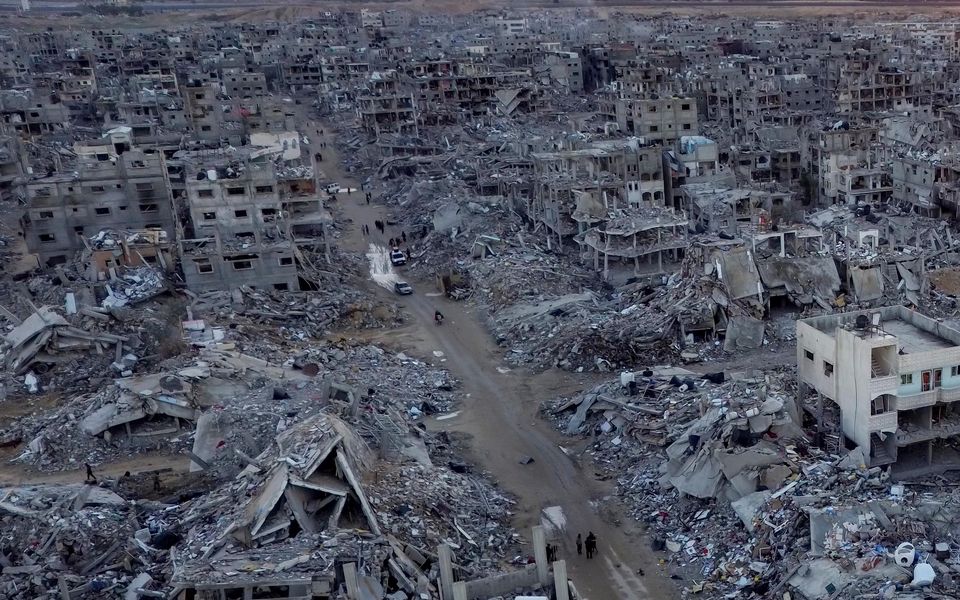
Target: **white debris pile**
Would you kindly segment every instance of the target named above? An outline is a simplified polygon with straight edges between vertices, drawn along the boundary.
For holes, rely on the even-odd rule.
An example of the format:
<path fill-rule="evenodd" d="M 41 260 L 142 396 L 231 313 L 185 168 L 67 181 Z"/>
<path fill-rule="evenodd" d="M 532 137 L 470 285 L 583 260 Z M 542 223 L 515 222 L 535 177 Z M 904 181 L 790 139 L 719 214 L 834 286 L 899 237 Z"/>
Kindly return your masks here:
<path fill-rule="evenodd" d="M 106 284 L 107 296 L 100 304 L 105 308 L 133 305 L 151 299 L 167 291 L 167 281 L 159 269 L 146 265 L 134 268 L 125 268 L 118 270 L 116 277 Z"/>

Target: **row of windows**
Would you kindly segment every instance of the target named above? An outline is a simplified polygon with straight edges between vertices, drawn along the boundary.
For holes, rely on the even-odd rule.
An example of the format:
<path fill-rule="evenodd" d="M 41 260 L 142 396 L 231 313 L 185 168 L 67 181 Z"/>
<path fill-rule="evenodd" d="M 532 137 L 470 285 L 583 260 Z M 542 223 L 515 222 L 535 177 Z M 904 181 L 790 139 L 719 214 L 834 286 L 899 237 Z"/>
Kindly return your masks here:
<path fill-rule="evenodd" d="M 655 125 L 649 125 L 649 132 L 655 132 L 659 131 L 659 126 Z M 688 123 L 685 123 L 681 125 L 683 130 L 691 130 L 692 126 Z M 673 124 L 668 124 L 667 126 L 668 130 L 673 128 Z"/>
<path fill-rule="evenodd" d="M 646 107 L 647 112 L 657 112 L 657 104 L 651 104 Z M 691 106 L 688 102 L 681 105 L 681 110 L 685 111 L 690 110 Z M 672 110 L 672 105 L 667 104 L 666 107 L 667 110 Z"/>
<path fill-rule="evenodd" d="M 194 260 L 198 274 L 208 274 L 213 273 L 214 269 L 212 264 L 209 258 L 198 258 Z M 253 268 L 253 261 L 248 259 L 227 261 L 232 265 L 233 270 L 238 271 L 249 270 Z M 292 257 L 279 257 L 278 262 L 279 266 L 285 267 L 294 265 Z"/>
<path fill-rule="evenodd" d="M 942 386 L 942 369 L 923 370 L 920 374 L 921 391 L 925 392 L 938 388 Z M 914 374 L 904 374 L 900 376 L 901 381 L 901 385 L 911 385 L 914 381 Z M 951 377 L 957 377 L 960 372 L 960 366 L 951 366 L 950 371 Z"/>
<path fill-rule="evenodd" d="M 230 187 L 226 189 L 226 194 L 230 196 L 240 196 L 246 194 L 246 187 Z M 272 193 L 274 190 L 273 186 L 269 185 L 261 185 L 259 186 L 255 186 L 255 193 L 262 194 Z M 214 190 L 210 189 L 201 189 L 196 192 L 199 198 L 212 198 L 214 195 Z"/>
<path fill-rule="evenodd" d="M 159 212 L 159 205 L 156 203 L 142 203 L 138 205 L 140 213 L 155 213 Z M 36 220 L 48 220 L 54 218 L 54 211 L 41 210 L 35 213 Z M 112 207 L 94 207 L 94 213 L 99 216 L 106 216 L 112 214 Z M 126 211 L 128 206 L 122 205 L 117 208 L 121 211 Z M 78 212 L 75 207 L 72 212 Z"/>
<path fill-rule="evenodd" d="M 204 221 L 209 221 L 216 220 L 217 216 L 216 211 L 209 211 L 201 213 Z M 276 215 L 278 211 L 276 208 L 261 208 L 261 216 L 268 217 Z M 244 209 L 233 210 L 235 218 L 247 218 L 249 214 L 248 210 Z"/>
<path fill-rule="evenodd" d="M 933 369 L 921 372 L 921 391 L 930 391 L 942 386 L 942 369 Z M 914 381 L 914 374 L 901 374 L 900 379 L 901 385 L 911 385 Z M 832 377 L 834 370 L 834 365 L 827 361 L 823 361 L 824 375 L 828 377 Z M 806 360 L 813 362 L 815 359 L 814 353 L 806 349 L 804 352 Z M 956 377 L 960 372 L 960 366 L 950 366 L 951 377 Z"/>
<path fill-rule="evenodd" d="M 824 375 L 828 377 L 832 377 L 834 370 L 834 365 L 829 362 L 824 360 L 823 365 Z M 811 362 L 815 362 L 815 357 L 814 353 L 808 350 L 805 350 L 804 353 L 807 360 Z"/>

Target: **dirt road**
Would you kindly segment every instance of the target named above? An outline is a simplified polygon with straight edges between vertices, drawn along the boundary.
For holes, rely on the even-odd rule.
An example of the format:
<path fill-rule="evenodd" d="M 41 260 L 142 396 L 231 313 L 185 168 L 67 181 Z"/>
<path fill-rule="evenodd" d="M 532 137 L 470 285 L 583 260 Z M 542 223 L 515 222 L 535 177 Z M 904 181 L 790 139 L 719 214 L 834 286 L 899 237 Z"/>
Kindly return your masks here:
<path fill-rule="evenodd" d="M 417 293 L 399 300 L 412 320 L 406 327 L 379 335 L 382 340 L 436 361 L 435 351 L 442 352 L 444 366 L 463 382 L 464 399 L 457 417 L 429 423 L 430 428 L 460 432 L 472 438 L 470 458 L 520 501 L 515 525 L 523 532 L 538 522 L 541 508 L 560 505 L 568 523 L 567 533 L 559 543 L 571 576 L 580 591 L 592 600 L 633 600 L 677 597 L 676 589 L 660 569 L 643 535 L 633 523 L 621 523 L 609 517 L 614 500 L 609 484 L 597 480 L 560 446 L 569 443 L 536 415 L 541 400 L 581 389 L 585 382 L 561 371 L 538 374 L 503 369 L 502 353 L 482 324 L 482 315 L 472 313 L 465 305 L 448 301 L 435 293 L 432 282 L 406 277 Z M 380 237 L 372 227 L 373 220 L 385 218 L 385 208 L 375 202 L 368 205 L 362 192 L 347 195 L 341 194 L 334 209 L 344 229 L 342 247 L 365 252 L 371 242 L 383 244 L 386 238 L 398 236 L 400 232 L 388 230 Z M 326 140 L 321 167 L 329 176 L 344 185 L 358 186 L 340 170 L 328 129 L 322 137 L 314 123 L 307 128 L 312 137 Z M 579 532 L 585 537 L 591 530 L 598 537 L 599 559 L 589 560 L 577 556 L 573 540 Z M 446 316 L 444 324 L 437 327 L 432 320 L 437 308 Z M 370 224 L 373 236 L 363 236 L 360 224 Z M 387 298 L 391 292 L 371 284 L 371 289 Z M 534 463 L 520 465 L 520 457 L 533 457 Z M 637 575 L 641 568 L 646 576 Z"/>

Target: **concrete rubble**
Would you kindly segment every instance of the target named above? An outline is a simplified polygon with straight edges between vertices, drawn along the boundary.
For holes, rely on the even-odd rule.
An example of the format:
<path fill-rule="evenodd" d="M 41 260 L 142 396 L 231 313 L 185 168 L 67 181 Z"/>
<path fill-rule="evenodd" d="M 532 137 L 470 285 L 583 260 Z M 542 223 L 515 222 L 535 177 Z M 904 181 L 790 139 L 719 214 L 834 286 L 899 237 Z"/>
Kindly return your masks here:
<path fill-rule="evenodd" d="M 456 384 L 448 374 L 402 355 L 391 355 L 374 346 L 339 345 L 307 351 L 284 366 L 225 349 L 203 349 L 198 360 L 160 374 L 117 379 L 111 387 L 93 397 L 81 397 L 44 419 L 21 419 L 20 430 L 38 440 L 22 458 L 39 461 L 42 468 L 108 461 L 114 452 L 145 451 L 136 440 L 141 436 L 163 441 L 169 452 L 188 452 L 201 467 L 196 484 L 208 488 L 194 500 L 174 504 L 124 500 L 140 488 L 129 479 L 106 478 L 99 487 L 79 484 L 56 487 L 56 498 L 36 497 L 36 488 L 7 488 L 0 507 L 15 537 L 8 539 L 18 553 L 6 557 L 11 566 L 0 580 L 12 598 L 33 597 L 41 590 L 56 590 L 61 578 L 77 593 L 123 594 L 139 571 L 150 575 L 149 590 L 166 580 L 179 589 L 205 584 L 242 585 L 258 579 L 310 580 L 340 557 L 365 556 L 372 569 L 362 577 L 405 582 L 429 592 L 435 572 L 418 568 L 435 561 L 436 545 L 446 542 L 454 551 L 463 577 L 477 578 L 500 572 L 526 542 L 509 527 L 511 501 L 457 458 L 456 443 L 413 426 L 423 414 L 451 410 Z M 36 564 L 28 541 L 37 539 L 86 557 L 100 556 L 98 572 L 84 562 Z M 61 523 L 90 522 L 114 521 L 118 528 L 95 533 L 64 527 Z M 186 429 L 163 429 L 162 415 Z M 234 473 L 236 478 L 210 490 L 216 479 Z M 251 562 L 270 567 L 249 571 L 240 565 Z M 97 512 L 81 511 L 85 504 L 97 504 Z M 133 557 L 114 565 L 125 551 Z M 367 383 L 374 373 L 379 377 L 374 387 Z M 162 551 L 176 542 L 174 555 Z"/>
<path fill-rule="evenodd" d="M 0 461 L 0 598 L 423 600 L 581 599 L 573 580 L 582 577 L 595 600 L 616 595 L 682 597 L 795 600 L 955 598 L 960 567 L 960 259 L 956 223 L 960 208 L 960 28 L 943 2 L 796 7 L 743 2 L 729 15 L 682 0 L 655 8 L 609 6 L 210 6 L 127 2 L 19 3 L 0 18 Z M 560 448 L 525 421 L 506 459 L 485 450 L 553 389 L 568 396 L 544 403 L 541 414 L 568 437 Z M 580 527 L 564 510 L 599 527 L 620 560 L 556 559 Z M 612 481 L 629 515 L 590 496 Z M 649 542 L 658 561 L 646 581 L 637 544 Z M 646 540 L 618 530 L 627 516 L 646 528 Z"/>
<path fill-rule="evenodd" d="M 683 597 L 767 597 L 788 594 L 795 598 L 870 597 L 911 598 L 916 568 L 934 567 L 935 577 L 922 593 L 932 598 L 949 598 L 960 570 L 960 545 L 955 543 L 960 517 L 955 508 L 957 485 L 942 479 L 902 483 L 891 480 L 887 471 L 869 465 L 860 450 L 844 454 L 818 449 L 792 396 L 794 386 L 788 372 L 699 374 L 676 368 L 657 368 L 621 374 L 620 379 L 599 385 L 582 395 L 553 402 L 544 409 L 565 433 L 587 438 L 583 455 L 600 471 L 617 479 L 617 490 L 638 522 L 645 524 L 665 569 L 682 582 Z M 899 562 L 896 549 L 905 543 L 918 550 L 904 565 Z"/>

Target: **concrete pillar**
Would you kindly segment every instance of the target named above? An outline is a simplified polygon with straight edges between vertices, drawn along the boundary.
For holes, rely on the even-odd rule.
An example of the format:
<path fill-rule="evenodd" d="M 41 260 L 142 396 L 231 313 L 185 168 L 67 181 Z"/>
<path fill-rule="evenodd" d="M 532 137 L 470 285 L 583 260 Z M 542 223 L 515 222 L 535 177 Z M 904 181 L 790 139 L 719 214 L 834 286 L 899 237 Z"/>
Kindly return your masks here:
<path fill-rule="evenodd" d="M 466 582 L 460 582 L 453 583 L 453 600 L 468 600 Z"/>
<path fill-rule="evenodd" d="M 558 560 L 553 563 L 553 574 L 555 590 L 555 596 L 556 600 L 569 600 L 569 591 L 567 579 L 567 572 L 565 560 Z"/>
<path fill-rule="evenodd" d="M 549 564 L 547 560 L 546 543 L 545 533 L 543 527 L 538 525 L 532 528 L 533 537 L 534 553 L 538 575 L 538 579 L 541 585 L 547 586 L 550 582 Z"/>
<path fill-rule="evenodd" d="M 347 588 L 347 598 L 350 600 L 360 600 L 360 595 L 356 567 L 355 563 L 345 563 L 343 566 L 343 570 L 346 588 Z"/>
<path fill-rule="evenodd" d="M 438 548 L 438 552 L 440 575 L 442 600 L 453 600 L 453 588 L 454 582 L 453 575 L 452 550 L 448 544 L 441 544 Z"/>

